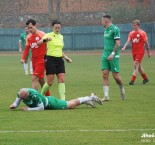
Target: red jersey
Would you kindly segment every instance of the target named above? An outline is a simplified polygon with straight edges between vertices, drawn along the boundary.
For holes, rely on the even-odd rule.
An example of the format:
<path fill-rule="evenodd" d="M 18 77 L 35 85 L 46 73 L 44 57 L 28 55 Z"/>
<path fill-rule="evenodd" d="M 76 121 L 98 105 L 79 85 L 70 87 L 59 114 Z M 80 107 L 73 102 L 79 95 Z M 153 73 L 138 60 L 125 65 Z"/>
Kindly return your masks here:
<path fill-rule="evenodd" d="M 45 34 L 45 33 L 39 30 L 38 29 L 36 34 L 29 34 L 26 39 L 26 46 L 24 50 L 24 52 L 22 58 L 23 59 L 25 60 L 29 52 L 29 49 L 33 50 L 32 51 L 32 58 L 33 64 L 44 63 L 44 56 L 46 52 L 46 43 L 44 43 L 39 46 L 37 46 L 37 42 L 42 39 L 42 38 Z"/>
<path fill-rule="evenodd" d="M 144 45 L 148 38 L 147 39 L 147 35 L 146 32 L 140 29 L 141 30 L 136 31 L 132 31 L 130 32 L 128 37 L 128 41 L 132 41 L 132 52 L 133 54 L 140 53 L 144 53 Z"/>

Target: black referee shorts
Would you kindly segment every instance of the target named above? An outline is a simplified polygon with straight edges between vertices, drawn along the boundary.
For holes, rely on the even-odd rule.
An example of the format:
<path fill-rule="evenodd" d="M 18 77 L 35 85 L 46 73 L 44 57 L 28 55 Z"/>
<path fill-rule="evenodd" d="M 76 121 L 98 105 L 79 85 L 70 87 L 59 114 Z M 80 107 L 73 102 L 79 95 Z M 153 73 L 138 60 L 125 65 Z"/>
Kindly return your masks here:
<path fill-rule="evenodd" d="M 49 56 L 45 56 L 45 63 L 46 75 L 55 74 L 65 73 L 65 70 L 64 61 L 62 57 L 57 57 Z"/>

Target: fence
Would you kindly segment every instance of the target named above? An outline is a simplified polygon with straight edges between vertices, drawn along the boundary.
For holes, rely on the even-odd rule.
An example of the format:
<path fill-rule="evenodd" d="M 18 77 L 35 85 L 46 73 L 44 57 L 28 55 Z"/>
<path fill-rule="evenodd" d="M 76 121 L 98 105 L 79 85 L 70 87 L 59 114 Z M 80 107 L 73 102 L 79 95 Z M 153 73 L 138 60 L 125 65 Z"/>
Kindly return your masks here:
<path fill-rule="evenodd" d="M 96 49 L 101 49 L 103 46 L 103 35 L 104 31 L 101 25 L 101 18 L 103 14 L 111 14 L 114 18 L 114 23 L 117 23 L 121 30 L 121 36 L 122 46 L 125 42 L 128 34 L 130 30 L 132 30 L 130 23 L 131 23 L 133 19 L 140 19 L 140 21 L 144 23 L 142 27 L 148 34 L 149 39 L 151 47 L 155 47 L 154 41 L 153 41 L 155 33 L 155 0 L 0 0 L 0 51 L 9 50 L 18 50 L 18 42 L 19 36 L 23 31 L 26 20 L 32 18 L 36 20 L 39 27 L 45 32 L 49 32 L 50 22 L 53 19 L 61 19 L 63 28 L 61 33 L 64 35 L 65 49 L 68 50 Z"/>
<path fill-rule="evenodd" d="M 72 51 L 79 50 L 83 50 L 102 49 L 103 47 L 103 36 L 104 30 L 102 26 L 79 26 L 77 27 L 64 27 L 61 32 L 64 36 L 64 41 L 65 45 L 64 49 L 67 50 L 74 50 Z M 23 31 L 23 29 L 19 29 L 3 28 L 5 29 L 0 29 L 0 51 L 11 51 L 18 50 L 18 44 L 19 36 Z M 155 40 L 154 42 L 155 34 L 155 23 L 145 23 L 143 24 L 142 25 L 142 29 L 143 29 L 147 32 L 149 40 L 149 42 L 152 48 L 155 47 Z M 125 45 L 124 44 L 127 39 L 128 34 L 132 29 L 132 28 L 131 24 L 118 24 L 120 25 L 116 25 L 120 28 L 121 32 L 121 45 Z M 45 32 L 49 32 L 51 31 L 50 28 L 40 28 Z"/>

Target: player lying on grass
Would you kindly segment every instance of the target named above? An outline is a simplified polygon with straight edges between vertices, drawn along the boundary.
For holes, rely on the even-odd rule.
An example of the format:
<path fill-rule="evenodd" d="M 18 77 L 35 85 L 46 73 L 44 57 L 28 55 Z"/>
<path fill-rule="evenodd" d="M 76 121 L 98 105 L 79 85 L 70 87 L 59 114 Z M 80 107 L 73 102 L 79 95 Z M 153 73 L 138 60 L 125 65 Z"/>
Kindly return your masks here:
<path fill-rule="evenodd" d="M 22 88 L 17 94 L 16 100 L 15 101 L 10 107 L 10 109 L 16 109 L 19 105 L 21 101 L 29 107 L 25 107 L 21 109 L 24 111 L 30 111 L 37 110 L 35 111 L 44 110 L 57 110 L 72 109 L 82 104 L 86 104 L 94 108 L 95 108 L 95 104 L 92 102 L 95 102 L 101 105 L 103 104 L 100 98 L 98 97 L 93 93 L 89 96 L 79 98 L 68 101 L 58 99 L 52 96 L 45 97 L 43 96 L 37 91 L 33 89 L 27 88 Z"/>

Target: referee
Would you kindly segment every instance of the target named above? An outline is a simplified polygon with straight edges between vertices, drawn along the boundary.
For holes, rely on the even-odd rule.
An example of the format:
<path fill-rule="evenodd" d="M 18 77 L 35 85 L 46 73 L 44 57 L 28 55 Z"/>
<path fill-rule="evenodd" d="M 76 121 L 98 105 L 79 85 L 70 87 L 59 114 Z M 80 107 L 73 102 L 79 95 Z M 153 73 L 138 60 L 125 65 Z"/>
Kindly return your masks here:
<path fill-rule="evenodd" d="M 65 55 L 62 51 L 62 50 L 64 46 L 63 37 L 60 33 L 61 27 L 61 22 L 55 20 L 52 22 L 52 26 L 53 32 L 52 32 L 45 34 L 41 40 L 37 42 L 38 47 L 40 44 L 45 43 L 47 44 L 47 50 L 45 60 L 45 64 L 47 79 L 47 83 L 45 83 L 41 91 L 41 94 L 44 95 L 48 90 L 53 83 L 55 75 L 57 76 L 58 82 L 58 89 L 60 96 L 61 99 L 64 100 L 65 100 L 65 85 L 64 81 L 65 75 L 65 68 L 63 58 L 68 62 L 70 63 L 73 61 Z"/>

